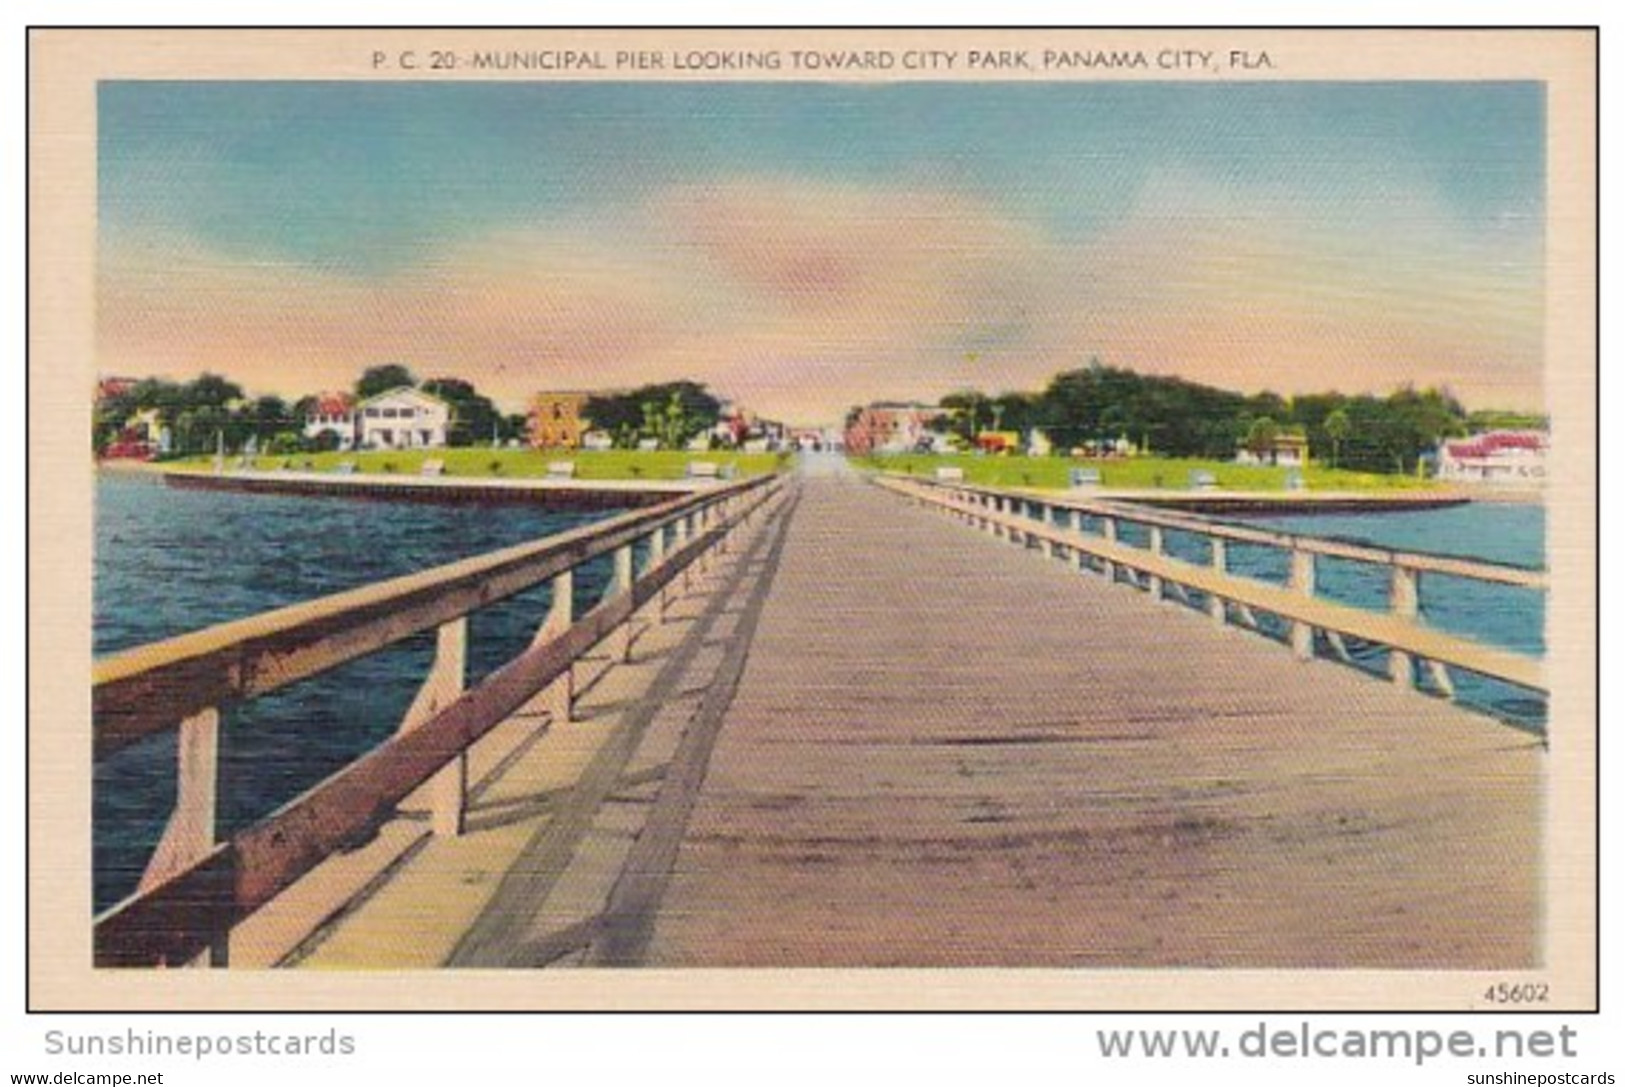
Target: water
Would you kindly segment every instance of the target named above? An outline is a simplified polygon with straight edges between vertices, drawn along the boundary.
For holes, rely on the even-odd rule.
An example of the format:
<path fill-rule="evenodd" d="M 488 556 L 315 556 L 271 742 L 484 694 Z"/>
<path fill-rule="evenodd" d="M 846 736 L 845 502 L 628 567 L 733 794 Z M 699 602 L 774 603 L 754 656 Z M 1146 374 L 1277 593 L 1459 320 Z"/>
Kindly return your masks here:
<path fill-rule="evenodd" d="M 100 655 L 578 527 L 610 514 L 548 511 L 521 505 L 469 507 L 325 497 L 247 494 L 168 488 L 152 477 L 104 473 L 97 484 L 94 645 Z M 393 733 L 433 659 L 433 636 L 432 631 L 224 713 L 222 732 L 220 830 L 227 835 L 273 810 Z M 96 765 L 93 795 L 94 901 L 99 911 L 133 891 L 174 802 L 175 750 L 172 731 L 132 746 Z M 524 649 L 548 607 L 550 594 L 545 585 L 475 614 L 470 620 L 469 677 L 473 683 Z M 607 555 L 577 570 L 574 605 L 578 614 L 599 599 L 611 576 Z"/>
<path fill-rule="evenodd" d="M 1248 518 L 1238 524 L 1397 550 L 1450 555 L 1536 569 L 1545 565 L 1545 511 L 1541 505 L 1478 503 L 1463 506 L 1381 514 L 1326 514 Z M 1479 642 L 1533 656 L 1545 654 L 1545 594 L 1541 591 L 1425 572 L 1419 582 L 1419 618 L 1429 626 Z M 1546 700 L 1537 693 L 1451 667 L 1448 671 L 1459 702 L 1520 727 L 1538 731 L 1546 725 Z M 1316 595 L 1330 600 L 1374 611 L 1388 610 L 1391 574 L 1385 567 L 1322 555 L 1316 562 Z M 1229 572 L 1280 585 L 1288 583 L 1290 559 L 1282 549 L 1230 542 L 1226 556 Z M 1168 554 L 1202 566 L 1212 563 L 1208 540 L 1197 534 L 1169 530 L 1163 544 Z M 1346 646 L 1357 667 L 1386 676 L 1388 650 L 1349 639 Z M 1147 547 L 1150 535 L 1144 527 L 1125 523 L 1118 528 L 1122 542 Z M 1289 625 L 1274 616 L 1258 616 L 1263 633 L 1285 641 Z M 1334 654 L 1329 641 L 1317 642 L 1317 652 L 1324 657 Z"/>

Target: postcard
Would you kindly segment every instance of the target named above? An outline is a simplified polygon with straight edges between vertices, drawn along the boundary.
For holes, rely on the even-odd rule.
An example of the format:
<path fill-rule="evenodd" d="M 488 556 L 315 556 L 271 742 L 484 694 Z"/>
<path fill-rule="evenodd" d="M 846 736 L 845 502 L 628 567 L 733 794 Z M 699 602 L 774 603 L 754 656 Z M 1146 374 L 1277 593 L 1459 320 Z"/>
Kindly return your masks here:
<path fill-rule="evenodd" d="M 1582 30 L 36 30 L 30 34 L 30 1007 L 37 1009 L 573 1009 L 1588 1010 L 1597 1007 L 1596 34 Z"/>

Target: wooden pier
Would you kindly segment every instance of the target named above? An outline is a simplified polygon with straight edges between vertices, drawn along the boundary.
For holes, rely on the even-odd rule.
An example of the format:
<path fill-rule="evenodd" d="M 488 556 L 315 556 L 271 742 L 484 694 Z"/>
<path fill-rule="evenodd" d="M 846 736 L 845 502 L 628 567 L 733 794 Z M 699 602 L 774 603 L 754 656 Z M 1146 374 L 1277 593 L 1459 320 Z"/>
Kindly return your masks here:
<path fill-rule="evenodd" d="M 572 544 L 569 562 L 659 533 L 647 570 L 626 569 L 584 634 L 557 617 L 539 633 L 529 692 L 515 687 L 501 715 L 469 711 L 451 680 L 417 723 L 462 753 L 452 786 L 430 765 L 398 774 L 362 843 L 351 826 L 315 836 L 295 865 L 262 827 L 242 842 L 193 846 L 168 875 L 97 923 L 101 962 L 137 964 L 199 948 L 232 965 L 318 968 L 683 966 L 1417 967 L 1503 970 L 1540 965 L 1543 742 L 1417 689 L 1426 661 L 1461 654 L 1434 634 L 1412 637 L 1415 615 L 1379 615 L 1406 668 L 1392 683 L 1260 637 L 1238 625 L 1237 596 L 1215 591 L 1219 614 L 1163 599 L 1174 579 L 1231 592 L 1227 584 L 1068 533 L 1069 526 L 906 488 L 883 489 L 840 467 L 788 484 L 744 484 L 636 514 L 604 542 Z M 470 593 L 484 571 L 462 571 L 460 604 L 426 604 L 434 578 L 414 585 L 412 629 L 441 627 L 491 595 Z M 105 732 L 104 745 L 132 742 L 162 717 L 140 702 Z M 570 563 L 547 551 L 514 583 L 558 576 Z M 195 719 L 220 689 L 165 709 Z M 276 868 L 276 887 L 255 880 L 245 858 Z M 165 941 L 166 930 L 206 922 L 209 933 Z M 1302 615 L 1312 634 L 1346 618 Z M 304 825 L 286 810 L 270 820 L 285 833 Z M 332 635 L 341 608 L 307 629 Z M 111 667 L 106 682 L 152 689 Z M 331 796 L 356 801 L 362 780 Z M 1489 667 L 1523 668 L 1491 653 Z M 1143 579 L 1118 573 L 1132 559 Z"/>

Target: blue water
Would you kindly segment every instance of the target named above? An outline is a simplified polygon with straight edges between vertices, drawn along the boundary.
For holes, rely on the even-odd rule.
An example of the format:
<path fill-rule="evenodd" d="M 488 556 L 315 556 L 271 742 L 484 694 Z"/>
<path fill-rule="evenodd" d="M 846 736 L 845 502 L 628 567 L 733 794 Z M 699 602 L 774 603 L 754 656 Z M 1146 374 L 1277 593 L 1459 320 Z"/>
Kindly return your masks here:
<path fill-rule="evenodd" d="M 611 515 L 604 513 L 564 513 L 517 505 L 471 507 L 322 497 L 230 493 L 169 488 L 151 477 L 106 474 L 97 481 L 94 646 L 100 655 L 556 533 Z M 434 654 L 432 631 L 226 712 L 223 718 L 220 803 L 221 831 L 228 834 L 268 813 L 392 734 L 413 698 Z M 95 765 L 93 796 L 94 898 L 97 910 L 132 892 L 174 803 L 175 753 L 173 732 L 134 745 Z M 469 675 L 473 683 L 524 649 L 550 602 L 546 585 L 476 613 L 470 620 Z M 578 570 L 574 605 L 578 614 L 600 598 L 612 572 L 607 556 Z"/>
<path fill-rule="evenodd" d="M 1282 517 L 1249 517 L 1238 524 L 1405 551 L 1450 555 L 1534 569 L 1545 565 L 1545 515 L 1541 505 L 1478 503 L 1440 509 L 1378 514 L 1323 514 Z M 1419 579 L 1419 617 L 1426 625 L 1480 642 L 1534 656 L 1545 653 L 1545 593 L 1535 590 L 1426 572 Z M 1537 730 L 1545 726 L 1547 702 L 1538 693 L 1451 667 L 1448 671 L 1459 702 L 1521 727 Z M 1323 556 L 1316 560 L 1316 595 L 1376 612 L 1389 607 L 1390 575 L 1385 567 Z M 1289 578 L 1289 556 L 1282 549 L 1231 542 L 1226 552 L 1230 572 L 1284 586 Z M 1170 555 L 1201 565 L 1211 564 L 1211 552 L 1205 536 L 1168 530 L 1163 546 Z M 1388 650 L 1350 640 L 1346 646 L 1356 666 L 1376 674 L 1387 675 Z M 1119 526 L 1119 539 L 1134 546 L 1149 546 L 1148 529 L 1126 523 Z M 1285 640 L 1289 626 L 1276 616 L 1260 615 L 1263 633 Z M 1332 657 L 1331 644 L 1322 638 L 1316 643 L 1319 655 Z M 1431 680 L 1420 670 L 1416 676 L 1426 690 Z M 1206 604 L 1198 595 L 1192 606 Z M 1086 521 L 1085 531 L 1099 531 Z"/>

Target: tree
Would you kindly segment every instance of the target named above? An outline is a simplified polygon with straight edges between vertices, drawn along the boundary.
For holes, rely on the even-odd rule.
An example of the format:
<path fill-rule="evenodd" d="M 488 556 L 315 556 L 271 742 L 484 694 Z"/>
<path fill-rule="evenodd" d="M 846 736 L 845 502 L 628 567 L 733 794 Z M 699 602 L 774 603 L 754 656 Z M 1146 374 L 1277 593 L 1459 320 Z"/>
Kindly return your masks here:
<path fill-rule="evenodd" d="M 451 407 L 451 418 L 448 425 L 447 444 L 456 447 L 465 447 L 492 440 L 499 433 L 500 415 L 492 401 L 477 392 L 471 383 L 457 378 L 441 377 L 424 381 L 420 390 L 445 401 Z"/>
<path fill-rule="evenodd" d="M 1024 433 L 1040 422 L 1039 398 L 1022 393 L 1008 392 L 1001 394 L 992 401 L 991 407 L 997 421 L 994 429 L 999 429 Z"/>
<path fill-rule="evenodd" d="M 226 408 L 245 397 L 241 387 L 216 374 L 204 373 L 184 387 L 184 393 L 187 403 L 194 408 L 208 407 L 215 408 Z"/>
<path fill-rule="evenodd" d="M 502 441 L 524 441 L 528 435 L 529 417 L 523 413 L 504 415 L 500 422 L 500 437 Z"/>
<path fill-rule="evenodd" d="M 1331 466 L 1335 469 L 1338 464 L 1340 448 L 1343 441 L 1347 439 L 1351 431 L 1351 423 L 1347 412 L 1339 407 L 1326 416 L 1322 427 L 1332 446 Z"/>
<path fill-rule="evenodd" d="M 292 430 L 297 431 L 302 424 L 302 419 L 297 419 L 284 400 L 276 395 L 260 396 L 244 408 L 248 430 L 263 446 L 277 435 Z"/>
<path fill-rule="evenodd" d="M 416 386 L 416 379 L 409 369 L 399 364 L 387 364 L 367 368 L 357 382 L 355 388 L 358 399 L 367 399 L 387 391 L 404 386 L 411 387 Z"/>
<path fill-rule="evenodd" d="M 1266 416 L 1253 420 L 1248 429 L 1245 441 L 1246 447 L 1258 460 L 1263 461 L 1273 452 L 1279 433 L 1278 426 L 1273 418 Z"/>
<path fill-rule="evenodd" d="M 945 424 L 967 442 L 974 442 L 981 430 L 982 420 L 989 399 L 986 395 L 976 390 L 965 390 L 944 395 L 938 404 L 950 412 Z"/>
<path fill-rule="evenodd" d="M 611 434 L 616 444 L 623 447 L 634 446 L 640 436 L 655 438 L 669 447 L 679 448 L 694 437 L 712 428 L 719 417 L 720 402 L 700 384 L 685 380 L 646 386 L 624 393 L 609 393 L 589 397 L 581 412 L 592 427 Z"/>
<path fill-rule="evenodd" d="M 1471 412 L 1466 420 L 1469 431 L 1476 432 L 1491 430 L 1549 430 L 1549 417 L 1541 414 L 1501 409 L 1482 409 Z"/>

